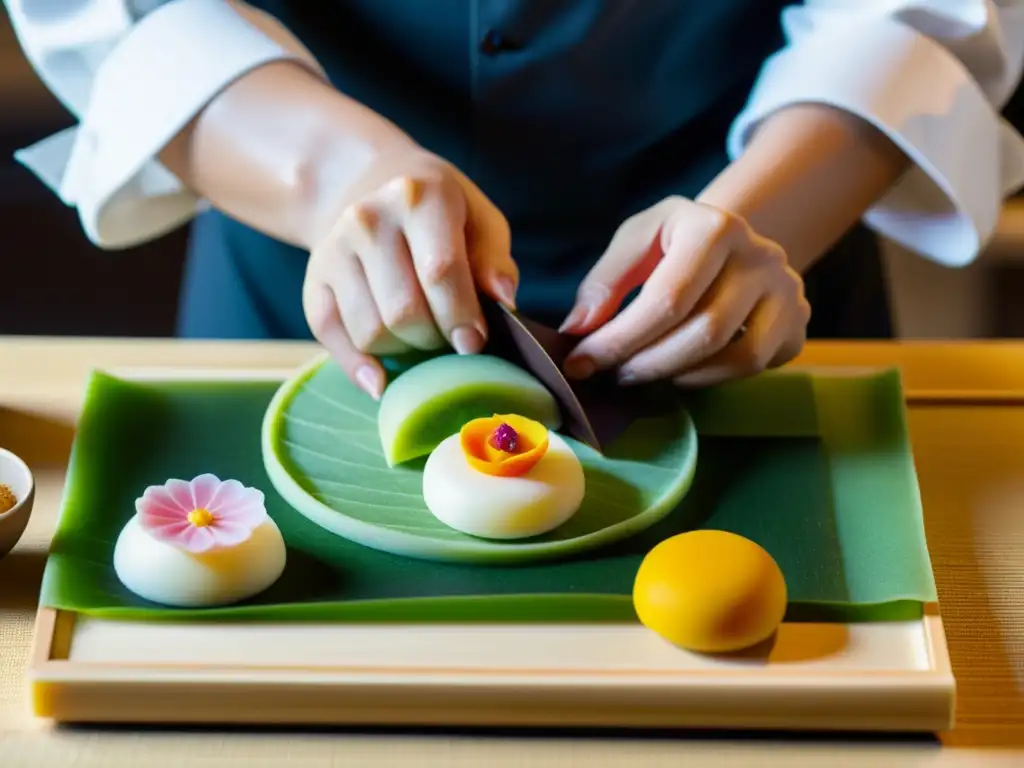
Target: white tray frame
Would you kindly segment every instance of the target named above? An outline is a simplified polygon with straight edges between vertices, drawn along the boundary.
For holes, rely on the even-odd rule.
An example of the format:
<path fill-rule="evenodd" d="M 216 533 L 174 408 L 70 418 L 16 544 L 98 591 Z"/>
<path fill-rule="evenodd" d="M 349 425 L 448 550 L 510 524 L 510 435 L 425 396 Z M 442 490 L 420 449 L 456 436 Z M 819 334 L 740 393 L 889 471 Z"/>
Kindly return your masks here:
<path fill-rule="evenodd" d="M 485 726 L 549 726 L 835 730 L 854 731 L 937 732 L 953 726 L 956 688 L 938 606 L 930 603 L 921 621 L 844 624 L 784 623 L 772 646 L 729 658 L 707 657 L 675 649 L 638 624 L 472 625 L 168 623 L 111 621 L 41 607 L 37 615 L 29 673 L 33 713 L 58 722 L 234 725 Z M 292 371 L 224 371 L 204 369 L 109 370 L 109 374 L 133 380 L 284 380 Z"/>

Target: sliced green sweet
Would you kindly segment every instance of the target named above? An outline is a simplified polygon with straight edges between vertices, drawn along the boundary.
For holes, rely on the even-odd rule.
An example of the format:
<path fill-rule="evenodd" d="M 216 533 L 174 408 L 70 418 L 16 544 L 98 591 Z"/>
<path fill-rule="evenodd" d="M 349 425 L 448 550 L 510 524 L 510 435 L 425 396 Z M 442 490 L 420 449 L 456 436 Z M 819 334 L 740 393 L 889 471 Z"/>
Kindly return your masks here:
<path fill-rule="evenodd" d="M 500 413 L 515 413 L 542 423 L 553 430 L 560 426 L 559 410 L 554 397 L 538 380 L 515 365 L 497 357 L 480 355 L 465 356 L 445 355 L 419 364 L 398 376 L 386 389 L 379 405 L 378 424 L 381 443 L 388 466 L 394 466 L 428 454 L 444 439 L 458 432 L 467 421 Z"/>

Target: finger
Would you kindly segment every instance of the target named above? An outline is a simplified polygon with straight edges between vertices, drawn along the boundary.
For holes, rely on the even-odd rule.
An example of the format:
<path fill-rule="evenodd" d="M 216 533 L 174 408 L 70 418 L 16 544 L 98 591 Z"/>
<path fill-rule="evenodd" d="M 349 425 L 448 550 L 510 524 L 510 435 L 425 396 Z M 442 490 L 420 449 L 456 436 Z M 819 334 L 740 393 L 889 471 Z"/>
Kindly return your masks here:
<path fill-rule="evenodd" d="M 666 214 L 664 205 L 658 205 L 625 222 L 616 232 L 605 251 L 581 283 L 578 289 L 574 306 L 559 330 L 564 333 L 582 335 L 593 331 L 612 316 L 632 290 L 641 285 L 648 279 L 662 256 L 660 230 Z"/>
<path fill-rule="evenodd" d="M 776 361 L 792 326 L 789 309 L 785 299 L 777 295 L 769 295 L 756 307 L 747 322 L 747 331 L 741 339 L 694 367 L 681 373 L 673 378 L 674 383 L 681 387 L 706 387 L 762 372 Z"/>
<path fill-rule="evenodd" d="M 376 400 L 380 399 L 386 383 L 386 374 L 376 359 L 359 351 L 351 341 L 343 325 L 335 295 L 326 284 L 308 280 L 303 290 L 304 311 L 312 333 L 354 384 L 360 387 Z"/>
<path fill-rule="evenodd" d="M 468 262 L 476 286 L 487 295 L 510 309 L 515 309 L 519 277 L 519 270 L 511 255 L 511 235 L 507 219 L 476 187 L 466 182 L 463 186 L 463 193 L 466 197 L 468 216 L 463 228 Z"/>
<path fill-rule="evenodd" d="M 343 231 L 347 243 L 357 253 L 375 304 L 384 323 L 392 334 L 414 348 L 424 350 L 436 349 L 444 345 L 444 339 L 438 330 L 420 286 L 404 236 L 397 222 L 367 205 L 352 208 L 347 214 Z"/>
<path fill-rule="evenodd" d="M 791 334 L 787 335 L 783 342 L 779 347 L 776 353 L 768 363 L 767 368 L 773 368 L 781 366 L 791 361 L 800 354 L 807 340 L 806 329 L 806 323 L 809 318 L 809 306 L 805 316 L 804 325 L 801 333 L 795 335 Z"/>
<path fill-rule="evenodd" d="M 761 273 L 742 269 L 733 263 L 727 265 L 709 292 L 708 299 L 700 304 L 695 312 L 678 327 L 649 346 L 641 350 L 621 367 L 618 374 L 619 381 L 625 385 L 668 378 L 694 367 L 723 350 L 734 338 L 751 315 L 766 292 Z"/>
<path fill-rule="evenodd" d="M 573 378 L 585 378 L 594 372 L 616 367 L 681 323 L 689 315 L 720 273 L 730 253 L 748 237 L 746 225 L 734 217 L 705 216 L 702 225 L 685 224 L 671 229 L 664 257 L 654 269 L 637 298 L 617 316 L 582 341 L 566 360 L 565 372 Z"/>
<path fill-rule="evenodd" d="M 486 329 L 467 255 L 464 230 L 465 220 L 465 201 L 451 199 L 452 195 L 439 184 L 427 183 L 414 179 L 401 179 L 399 183 L 403 200 L 402 225 L 416 275 L 436 325 L 459 354 L 473 354 L 482 350 L 486 337 Z M 453 194 L 461 196 L 461 191 L 456 189 Z"/>
<path fill-rule="evenodd" d="M 798 274 L 791 269 L 787 268 L 787 272 L 794 278 L 790 284 L 796 288 L 795 293 L 788 305 L 790 309 L 788 326 L 789 332 L 785 334 L 782 342 L 774 357 L 770 361 L 767 367 L 772 368 L 784 365 L 799 355 L 807 340 L 807 332 L 812 313 L 810 304 L 807 300 L 804 291 L 804 285 Z"/>
<path fill-rule="evenodd" d="M 376 356 L 397 354 L 408 351 L 410 347 L 390 332 L 381 317 L 375 302 L 361 263 L 355 253 L 349 253 L 332 260 L 326 270 L 325 281 L 335 296 L 342 324 L 352 345 L 366 354 Z"/>

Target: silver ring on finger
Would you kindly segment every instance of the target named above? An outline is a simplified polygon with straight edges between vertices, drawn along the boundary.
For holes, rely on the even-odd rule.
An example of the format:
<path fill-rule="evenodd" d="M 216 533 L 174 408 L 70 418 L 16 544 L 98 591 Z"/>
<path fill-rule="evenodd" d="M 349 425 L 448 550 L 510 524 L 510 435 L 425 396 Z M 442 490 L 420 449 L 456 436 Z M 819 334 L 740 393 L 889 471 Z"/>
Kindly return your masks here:
<path fill-rule="evenodd" d="M 730 343 L 734 344 L 738 342 L 744 338 L 748 331 L 748 327 L 746 323 L 742 323 L 736 331 L 731 339 Z"/>

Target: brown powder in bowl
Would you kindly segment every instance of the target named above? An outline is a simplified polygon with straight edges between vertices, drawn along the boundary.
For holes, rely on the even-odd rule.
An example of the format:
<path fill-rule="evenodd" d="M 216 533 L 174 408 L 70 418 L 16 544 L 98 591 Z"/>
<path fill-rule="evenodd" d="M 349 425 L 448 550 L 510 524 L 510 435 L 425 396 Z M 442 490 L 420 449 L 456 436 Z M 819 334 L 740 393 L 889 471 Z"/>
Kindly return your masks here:
<path fill-rule="evenodd" d="M 12 491 L 7 485 L 0 483 L 0 514 L 3 514 L 14 508 L 17 503 L 17 499 Z"/>

